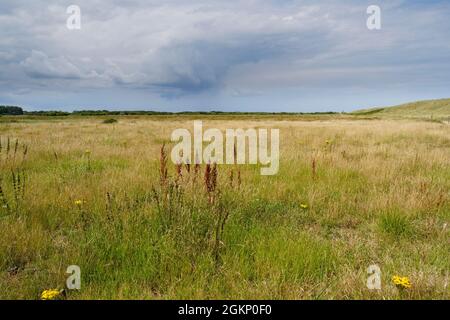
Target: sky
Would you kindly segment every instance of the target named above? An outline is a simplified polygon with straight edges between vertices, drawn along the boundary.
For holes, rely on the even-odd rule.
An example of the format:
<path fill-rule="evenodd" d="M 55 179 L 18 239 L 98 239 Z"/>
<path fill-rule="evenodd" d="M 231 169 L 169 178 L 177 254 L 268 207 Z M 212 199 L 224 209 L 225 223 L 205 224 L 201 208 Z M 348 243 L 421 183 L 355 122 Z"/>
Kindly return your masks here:
<path fill-rule="evenodd" d="M 0 0 L 0 105 L 17 105 L 29 110 L 77 110 L 88 109 L 186 111 L 228 111 L 299 112 L 348 111 L 362 108 L 393 105 L 418 100 L 450 97 L 450 0 L 386 0 L 329 0 L 321 1 L 291 0 L 190 0 L 69 0 Z M 368 5 L 378 5 L 381 9 L 381 30 L 369 30 L 366 26 Z M 81 30 L 67 29 L 67 9 L 72 4 L 81 8 Z"/>

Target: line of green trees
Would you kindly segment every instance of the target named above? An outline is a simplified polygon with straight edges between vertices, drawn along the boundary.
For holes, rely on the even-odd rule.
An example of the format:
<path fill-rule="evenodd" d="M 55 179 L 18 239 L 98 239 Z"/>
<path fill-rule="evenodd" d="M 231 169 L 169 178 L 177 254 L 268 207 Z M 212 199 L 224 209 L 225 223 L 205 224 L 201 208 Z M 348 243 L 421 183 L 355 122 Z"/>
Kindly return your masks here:
<path fill-rule="evenodd" d="M 24 113 L 23 109 L 19 107 L 15 106 L 0 106 L 0 115 L 23 115 Z"/>
<path fill-rule="evenodd" d="M 20 115 L 43 116 L 67 116 L 71 115 L 86 116 L 101 116 L 138 115 L 283 115 L 324 114 L 337 114 L 337 112 L 317 112 L 313 113 L 291 112 L 235 112 L 207 111 L 201 111 L 197 112 L 195 111 L 173 112 L 145 111 L 119 111 L 97 110 L 85 110 L 69 112 L 59 111 L 24 111 L 21 107 L 13 106 L 0 106 L 0 115 Z"/>

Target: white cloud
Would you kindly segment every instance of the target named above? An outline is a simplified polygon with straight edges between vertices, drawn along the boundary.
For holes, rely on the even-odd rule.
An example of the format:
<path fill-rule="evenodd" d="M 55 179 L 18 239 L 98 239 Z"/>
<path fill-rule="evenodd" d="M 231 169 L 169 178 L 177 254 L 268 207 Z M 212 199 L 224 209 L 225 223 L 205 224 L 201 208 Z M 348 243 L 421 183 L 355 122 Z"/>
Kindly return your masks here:
<path fill-rule="evenodd" d="M 72 32 L 66 28 L 66 7 L 56 1 L 38 1 L 4 0 L 0 6 L 0 66 L 4 72 L 0 78 L 3 87 L 0 93 L 9 89 L 60 90 L 63 86 L 82 90 L 89 88 L 147 90 L 156 95 L 195 95 L 213 91 L 232 92 L 232 96 L 260 96 L 265 91 L 286 88 L 338 88 L 344 86 L 372 86 L 377 82 L 408 85 L 416 69 L 429 67 L 439 79 L 449 82 L 449 76 L 442 75 L 450 69 L 448 58 L 449 5 L 439 2 L 413 6 L 403 1 L 381 1 L 383 24 L 381 32 L 369 32 L 365 26 L 367 4 L 357 1 L 264 1 L 260 0 L 227 2 L 211 0 L 183 1 L 155 1 L 77 0 L 82 12 L 82 30 Z"/>
<path fill-rule="evenodd" d="M 21 64 L 24 68 L 26 73 L 32 77 L 43 78 L 55 78 L 78 79 L 85 77 L 79 69 L 72 63 L 66 58 L 62 56 L 54 58 L 49 58 L 45 53 L 36 50 L 32 50 L 31 56 L 25 59 Z"/>

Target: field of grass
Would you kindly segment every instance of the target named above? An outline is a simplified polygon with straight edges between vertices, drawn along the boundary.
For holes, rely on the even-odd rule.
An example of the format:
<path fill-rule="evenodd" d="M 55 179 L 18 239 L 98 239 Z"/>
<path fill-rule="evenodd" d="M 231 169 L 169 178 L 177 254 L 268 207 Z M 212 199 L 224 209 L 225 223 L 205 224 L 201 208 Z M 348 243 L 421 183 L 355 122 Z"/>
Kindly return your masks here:
<path fill-rule="evenodd" d="M 3 118 L 0 124 L 1 147 L 0 158 L 0 299 L 38 299 L 43 289 L 64 288 L 68 265 L 80 265 L 82 275 L 81 291 L 67 291 L 67 299 L 387 299 L 449 299 L 450 241 L 450 126 L 444 123 L 407 120 L 365 120 L 336 116 L 311 118 L 293 117 L 200 117 L 208 128 L 280 128 L 280 173 L 274 176 L 260 176 L 258 166 L 218 166 L 213 190 L 205 187 L 205 166 L 176 168 L 169 160 L 166 178 L 160 148 L 165 142 L 167 154 L 171 151 L 170 135 L 175 128 L 192 128 L 194 118 L 189 116 L 116 117 L 117 123 L 105 124 L 102 117 L 30 118 Z M 367 268 L 374 263 L 381 268 L 382 289 L 373 291 L 367 288 Z M 391 281 L 394 275 L 408 276 L 413 287 L 400 290 Z M 215 168 L 210 168 L 209 181 L 215 177 Z"/>
<path fill-rule="evenodd" d="M 376 108 L 361 110 L 354 112 L 355 115 L 375 116 L 384 118 L 388 117 L 393 118 L 418 118 L 436 120 L 442 120 L 448 122 L 450 121 L 450 99 L 441 99 L 437 100 L 431 100 L 419 101 L 386 108 Z"/>

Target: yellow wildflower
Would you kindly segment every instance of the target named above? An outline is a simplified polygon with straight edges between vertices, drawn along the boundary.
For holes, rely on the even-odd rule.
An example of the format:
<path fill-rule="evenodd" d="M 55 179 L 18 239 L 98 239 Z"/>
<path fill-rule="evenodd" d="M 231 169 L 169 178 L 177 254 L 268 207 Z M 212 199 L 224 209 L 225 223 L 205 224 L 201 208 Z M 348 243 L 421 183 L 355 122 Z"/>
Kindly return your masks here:
<path fill-rule="evenodd" d="M 307 209 L 310 207 L 306 204 L 302 204 L 299 206 L 303 209 Z"/>
<path fill-rule="evenodd" d="M 412 286 L 410 281 L 408 277 L 403 277 L 396 275 L 392 277 L 392 281 L 398 288 L 403 289 L 408 289 Z"/>
<path fill-rule="evenodd" d="M 62 292 L 62 290 L 54 289 L 50 289 L 48 290 L 44 290 L 41 295 L 41 300 L 54 300 L 58 298 Z"/>
<path fill-rule="evenodd" d="M 81 200 L 76 200 L 75 203 L 76 206 L 81 206 L 83 203 L 83 201 Z"/>

